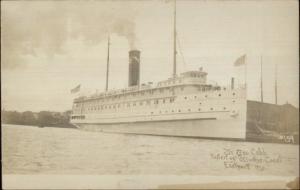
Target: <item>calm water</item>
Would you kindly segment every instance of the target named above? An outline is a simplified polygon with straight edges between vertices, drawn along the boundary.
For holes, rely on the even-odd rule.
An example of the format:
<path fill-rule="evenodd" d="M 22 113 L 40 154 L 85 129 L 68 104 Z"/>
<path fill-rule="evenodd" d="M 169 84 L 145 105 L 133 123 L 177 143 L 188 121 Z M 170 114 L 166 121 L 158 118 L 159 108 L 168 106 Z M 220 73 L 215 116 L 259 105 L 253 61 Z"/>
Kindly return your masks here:
<path fill-rule="evenodd" d="M 6 174 L 116 174 L 174 174 L 197 175 L 235 175 L 239 174 L 252 175 L 261 175 L 299 176 L 299 166 L 298 145 L 223 141 L 186 138 L 115 134 L 91 132 L 83 131 L 75 129 L 55 128 L 40 128 L 28 126 L 2 125 L 2 135 L 3 173 Z M 224 164 L 224 160 L 216 159 L 217 155 L 222 156 L 224 152 L 228 150 L 234 152 L 238 150 L 246 154 L 256 149 L 257 156 L 261 153 L 267 155 L 268 163 L 253 162 L 249 162 L 251 167 L 245 168 L 228 167 Z"/>

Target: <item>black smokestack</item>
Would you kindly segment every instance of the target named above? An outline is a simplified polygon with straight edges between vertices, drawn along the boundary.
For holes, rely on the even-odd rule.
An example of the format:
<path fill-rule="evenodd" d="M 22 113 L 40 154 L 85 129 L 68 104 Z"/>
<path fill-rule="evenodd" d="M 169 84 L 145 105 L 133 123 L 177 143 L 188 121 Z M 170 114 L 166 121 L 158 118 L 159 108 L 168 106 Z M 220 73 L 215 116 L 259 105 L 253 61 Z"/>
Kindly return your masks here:
<path fill-rule="evenodd" d="M 129 52 L 129 80 L 128 85 L 131 86 L 138 86 L 140 81 L 140 51 L 136 50 L 132 50 L 130 51 Z"/>

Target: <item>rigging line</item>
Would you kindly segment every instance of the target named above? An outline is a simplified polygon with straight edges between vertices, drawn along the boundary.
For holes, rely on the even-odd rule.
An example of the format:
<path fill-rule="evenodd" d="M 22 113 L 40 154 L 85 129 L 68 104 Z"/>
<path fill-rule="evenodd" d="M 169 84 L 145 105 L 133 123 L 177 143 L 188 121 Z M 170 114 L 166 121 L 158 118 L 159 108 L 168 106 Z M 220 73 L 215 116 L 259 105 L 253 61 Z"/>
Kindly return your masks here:
<path fill-rule="evenodd" d="M 179 51 L 182 57 L 183 62 L 184 66 L 184 71 L 186 71 L 186 64 L 184 56 L 182 52 L 181 46 L 178 35 L 177 33 L 177 37 L 178 47 Z"/>

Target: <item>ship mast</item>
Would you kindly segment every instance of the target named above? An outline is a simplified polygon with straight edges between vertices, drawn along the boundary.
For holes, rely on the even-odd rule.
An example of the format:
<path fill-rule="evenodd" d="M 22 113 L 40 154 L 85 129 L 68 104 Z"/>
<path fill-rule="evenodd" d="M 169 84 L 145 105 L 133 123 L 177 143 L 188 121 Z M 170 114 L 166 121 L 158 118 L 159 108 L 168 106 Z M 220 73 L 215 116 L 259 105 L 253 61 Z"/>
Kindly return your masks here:
<path fill-rule="evenodd" d="M 277 63 L 275 66 L 275 103 L 277 106 Z"/>
<path fill-rule="evenodd" d="M 262 55 L 260 58 L 261 73 L 260 83 L 261 91 L 261 102 L 263 102 L 263 78 L 262 65 Z"/>
<path fill-rule="evenodd" d="M 176 0 L 174 0 L 174 31 L 172 32 L 174 32 L 173 36 L 174 34 L 173 38 L 174 37 L 173 41 L 174 45 L 173 54 L 173 78 L 177 77 L 176 76 L 176 53 L 177 55 L 176 46 Z"/>
<path fill-rule="evenodd" d="M 108 91 L 108 86 L 109 72 L 109 59 L 110 45 L 110 38 L 108 35 L 108 44 L 107 59 L 107 63 L 106 78 L 106 89 L 104 90 Z"/>

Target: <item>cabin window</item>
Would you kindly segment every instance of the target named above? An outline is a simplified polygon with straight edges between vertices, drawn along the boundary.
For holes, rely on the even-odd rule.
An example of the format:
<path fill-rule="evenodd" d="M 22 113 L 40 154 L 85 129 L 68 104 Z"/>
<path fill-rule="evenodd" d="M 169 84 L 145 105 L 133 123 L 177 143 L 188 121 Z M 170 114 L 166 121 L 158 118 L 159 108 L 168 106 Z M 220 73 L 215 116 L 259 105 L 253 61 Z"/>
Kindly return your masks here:
<path fill-rule="evenodd" d="M 172 110 L 172 113 L 174 113 L 174 110 Z"/>
<path fill-rule="evenodd" d="M 116 108 L 115 104 L 114 106 L 113 104 L 113 108 Z"/>
<path fill-rule="evenodd" d="M 226 110 L 226 107 L 222 108 L 225 110 Z"/>
<path fill-rule="evenodd" d="M 163 103 L 165 103 L 165 99 L 163 99 Z"/>
<path fill-rule="evenodd" d="M 201 111 L 201 108 L 198 108 L 198 111 Z"/>
<path fill-rule="evenodd" d="M 233 96 L 235 96 L 235 93 L 232 93 Z"/>
<path fill-rule="evenodd" d="M 221 94 L 217 95 L 220 97 L 221 97 Z"/>
<path fill-rule="evenodd" d="M 231 101 L 234 103 L 235 103 L 235 100 Z"/>
<path fill-rule="evenodd" d="M 180 108 L 178 111 L 179 112 L 181 112 Z"/>
<path fill-rule="evenodd" d="M 174 98 L 170 98 L 170 103 L 174 102 Z"/>
<path fill-rule="evenodd" d="M 136 103 L 133 103 L 133 106 L 136 106 Z"/>
<path fill-rule="evenodd" d="M 205 95 L 205 99 L 206 98 L 209 96 Z"/>
<path fill-rule="evenodd" d="M 188 97 L 184 97 L 185 101 L 187 98 Z"/>
<path fill-rule="evenodd" d="M 155 99 L 154 104 L 158 104 L 158 102 L 160 101 L 156 100 Z"/>
<path fill-rule="evenodd" d="M 198 96 L 194 96 L 194 99 L 198 98 L 196 97 Z"/>
<path fill-rule="evenodd" d="M 191 110 L 192 109 L 188 109 L 189 113 Z"/>
<path fill-rule="evenodd" d="M 213 108 L 210 108 L 210 110 L 213 110 Z"/>
<path fill-rule="evenodd" d="M 143 104 L 142 100 L 139 104 L 142 106 Z"/>
<path fill-rule="evenodd" d="M 150 113 L 153 114 L 153 112 Z"/>

